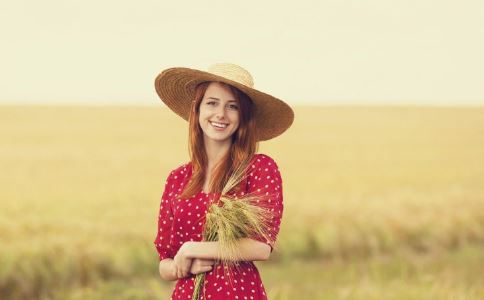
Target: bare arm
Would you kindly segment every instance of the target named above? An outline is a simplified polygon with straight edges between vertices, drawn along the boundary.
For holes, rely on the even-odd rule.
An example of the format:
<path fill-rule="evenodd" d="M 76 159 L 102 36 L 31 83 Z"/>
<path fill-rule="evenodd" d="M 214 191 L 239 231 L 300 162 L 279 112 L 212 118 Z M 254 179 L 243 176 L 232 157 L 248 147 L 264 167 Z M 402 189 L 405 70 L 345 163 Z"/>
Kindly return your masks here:
<path fill-rule="evenodd" d="M 242 238 L 238 240 L 238 248 L 240 252 L 240 258 L 237 260 L 250 261 L 261 261 L 266 260 L 270 257 L 271 250 L 270 246 L 262 242 L 248 238 Z M 187 258 L 213 259 L 220 259 L 222 254 L 220 252 L 219 241 L 213 242 L 187 242 L 179 249 L 183 251 Z"/>
<path fill-rule="evenodd" d="M 174 259 L 168 258 L 159 262 L 159 272 L 162 279 L 169 281 L 174 281 L 180 278 L 187 276 L 192 261 L 197 259 L 208 260 L 217 260 L 222 258 L 220 251 L 219 242 L 198 242 L 190 241 L 184 243 L 177 253 Z M 266 260 L 270 257 L 271 250 L 270 246 L 262 242 L 248 238 L 242 238 L 238 240 L 238 247 L 240 254 L 239 261 L 259 261 Z M 209 269 L 203 270 L 208 271 Z"/>
<path fill-rule="evenodd" d="M 176 263 L 174 259 L 168 258 L 163 260 L 159 264 L 159 272 L 160 276 L 163 280 L 170 281 L 176 281 L 176 280 L 187 276 L 191 274 L 195 275 L 206 272 L 211 271 L 214 264 L 216 260 L 208 260 L 196 258 L 194 259 L 189 259 L 190 263 L 190 273 L 184 274 L 177 274 L 177 269 L 175 265 Z"/>

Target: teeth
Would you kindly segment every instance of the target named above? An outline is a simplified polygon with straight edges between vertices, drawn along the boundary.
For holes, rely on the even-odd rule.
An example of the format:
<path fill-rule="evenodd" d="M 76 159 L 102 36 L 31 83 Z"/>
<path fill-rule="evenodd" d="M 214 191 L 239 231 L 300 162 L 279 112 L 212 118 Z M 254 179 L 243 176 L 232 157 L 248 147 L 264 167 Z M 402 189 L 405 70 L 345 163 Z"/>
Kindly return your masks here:
<path fill-rule="evenodd" d="M 211 124 L 215 126 L 220 128 L 224 128 L 228 126 L 228 124 L 217 123 L 215 122 L 211 122 Z"/>

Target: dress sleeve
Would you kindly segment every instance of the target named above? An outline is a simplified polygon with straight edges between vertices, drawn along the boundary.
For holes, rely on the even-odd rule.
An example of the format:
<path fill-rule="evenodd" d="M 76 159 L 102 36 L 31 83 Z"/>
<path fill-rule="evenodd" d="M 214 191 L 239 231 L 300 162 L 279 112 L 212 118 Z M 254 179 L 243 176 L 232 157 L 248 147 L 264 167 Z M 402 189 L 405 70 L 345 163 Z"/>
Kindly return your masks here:
<path fill-rule="evenodd" d="M 268 209 L 271 213 L 268 231 L 269 240 L 260 235 L 252 238 L 265 243 L 271 247 L 271 253 L 273 250 L 280 228 L 281 221 L 283 213 L 283 200 L 282 179 L 277 165 L 273 159 L 266 155 L 260 154 L 253 160 L 250 171 L 249 171 L 247 184 L 249 193 L 259 194 L 268 196 L 264 200 L 264 208 Z"/>
<path fill-rule="evenodd" d="M 159 261 L 163 260 L 167 258 L 173 258 L 172 247 L 171 243 L 172 235 L 173 214 L 171 202 L 171 197 L 170 197 L 173 184 L 171 179 L 173 172 L 171 172 L 166 181 L 163 194 L 161 198 L 159 211 L 158 222 L 158 228 L 156 237 L 154 241 L 155 246 L 159 255 Z"/>

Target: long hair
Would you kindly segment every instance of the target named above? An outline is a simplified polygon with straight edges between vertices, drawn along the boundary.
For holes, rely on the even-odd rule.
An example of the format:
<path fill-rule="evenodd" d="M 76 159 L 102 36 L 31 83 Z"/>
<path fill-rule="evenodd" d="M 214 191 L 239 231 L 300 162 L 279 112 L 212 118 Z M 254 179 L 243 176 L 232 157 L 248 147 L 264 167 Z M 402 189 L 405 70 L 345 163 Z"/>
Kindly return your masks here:
<path fill-rule="evenodd" d="M 233 86 L 223 83 L 230 88 L 239 106 L 239 125 L 236 131 L 232 134 L 231 143 L 229 150 L 214 167 L 209 183 L 209 192 L 214 193 L 220 193 L 234 170 L 247 167 L 252 157 L 256 153 L 258 146 L 258 142 L 256 138 L 254 112 L 254 105 L 250 98 L 244 93 Z M 203 187 L 205 177 L 207 173 L 208 159 L 204 144 L 204 135 L 199 123 L 199 119 L 200 105 L 207 89 L 211 82 L 203 82 L 197 86 L 189 117 L 189 150 L 192 167 L 192 175 L 182 194 L 177 198 L 182 199 L 188 198 L 199 192 Z"/>

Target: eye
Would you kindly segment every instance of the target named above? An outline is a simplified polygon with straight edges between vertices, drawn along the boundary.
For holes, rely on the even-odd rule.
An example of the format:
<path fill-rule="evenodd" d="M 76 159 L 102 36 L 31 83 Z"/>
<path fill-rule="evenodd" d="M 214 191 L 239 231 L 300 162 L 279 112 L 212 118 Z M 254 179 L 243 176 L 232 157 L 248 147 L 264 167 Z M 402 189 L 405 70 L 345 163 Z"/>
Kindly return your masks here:
<path fill-rule="evenodd" d="M 229 108 L 233 110 L 238 110 L 238 106 L 234 104 L 230 104 L 232 105 L 229 105 Z"/>
<path fill-rule="evenodd" d="M 217 103 L 214 101 L 211 101 L 207 102 L 207 105 L 214 105 Z"/>

